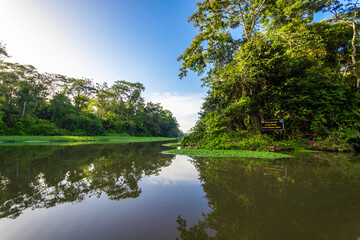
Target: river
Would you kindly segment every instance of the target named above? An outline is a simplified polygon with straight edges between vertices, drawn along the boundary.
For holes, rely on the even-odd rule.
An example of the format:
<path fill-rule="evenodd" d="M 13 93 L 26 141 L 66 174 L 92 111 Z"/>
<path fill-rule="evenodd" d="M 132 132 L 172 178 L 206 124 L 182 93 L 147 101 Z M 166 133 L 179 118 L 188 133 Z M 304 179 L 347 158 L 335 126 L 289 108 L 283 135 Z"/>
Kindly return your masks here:
<path fill-rule="evenodd" d="M 360 239 L 360 156 L 355 154 L 325 153 L 293 153 L 293 158 L 274 160 L 217 158 L 193 158 L 186 156 L 166 155 L 159 153 L 167 148 L 158 143 L 69 145 L 39 146 L 0 146 L 0 239 L 7 239 L 190 239 Z"/>

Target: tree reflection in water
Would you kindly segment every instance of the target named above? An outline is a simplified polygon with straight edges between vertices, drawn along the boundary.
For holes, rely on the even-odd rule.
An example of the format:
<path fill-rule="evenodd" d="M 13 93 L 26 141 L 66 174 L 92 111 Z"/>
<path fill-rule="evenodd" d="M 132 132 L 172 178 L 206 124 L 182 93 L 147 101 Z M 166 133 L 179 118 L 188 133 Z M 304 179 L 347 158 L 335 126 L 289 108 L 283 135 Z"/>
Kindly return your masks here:
<path fill-rule="evenodd" d="M 211 159 L 197 158 L 194 162 L 199 172 L 204 192 L 212 211 L 204 215 L 204 219 L 192 226 L 188 227 L 185 219 L 179 216 L 177 221 L 181 239 L 357 239 L 360 235 L 360 159 L 358 155 L 326 153 L 302 153 L 292 159 L 273 161 L 238 159 Z M 264 169 L 267 165 L 287 167 L 287 177 L 264 176 Z"/>
<path fill-rule="evenodd" d="M 61 203 L 74 202 L 80 202 L 91 196 L 100 197 L 103 192 L 109 199 L 116 200 L 138 197 L 141 192 L 138 183 L 142 176 L 156 174 L 161 167 L 168 166 L 171 162 L 172 156 L 160 154 L 161 148 L 160 143 L 140 143 L 142 144 L 98 145 L 58 146 L 5 146 L 0 148 L 0 218 L 17 218 L 25 209 L 49 208 Z"/>

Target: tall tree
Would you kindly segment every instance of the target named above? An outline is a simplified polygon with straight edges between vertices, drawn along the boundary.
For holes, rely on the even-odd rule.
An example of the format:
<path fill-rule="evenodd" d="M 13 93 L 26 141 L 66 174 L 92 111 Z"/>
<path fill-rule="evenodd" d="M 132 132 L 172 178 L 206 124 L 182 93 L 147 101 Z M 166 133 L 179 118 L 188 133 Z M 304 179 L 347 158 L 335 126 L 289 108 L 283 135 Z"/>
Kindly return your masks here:
<path fill-rule="evenodd" d="M 182 64 L 180 71 L 180 78 L 185 77 L 188 70 L 194 71 L 203 76 L 202 81 L 209 89 L 196 130 L 199 137 L 211 136 L 210 132 L 226 134 L 240 130 L 260 130 L 260 119 L 283 118 L 289 121 L 290 131 L 301 128 L 309 134 L 324 133 L 330 129 L 338 129 L 345 118 L 350 127 L 354 123 L 349 112 L 356 110 L 356 96 L 344 84 L 349 77 L 356 76 L 356 49 L 359 43 L 354 36 L 344 24 L 335 25 L 333 21 L 314 22 L 314 15 L 322 11 L 328 12 L 338 5 L 353 17 L 351 21 L 355 22 L 357 14 L 356 4 L 341 5 L 338 1 L 332 0 L 309 1 L 301 0 L 255 0 L 251 1 L 233 0 L 224 0 L 218 1 L 204 0 L 197 4 L 197 10 L 189 19 L 199 31 L 191 44 L 178 59 Z M 344 77 L 347 68 L 345 59 L 349 56 L 348 50 L 351 50 L 352 66 L 352 75 Z M 338 119 L 329 121 L 325 120 L 333 111 L 341 109 L 344 105 L 352 107 L 344 108 Z M 290 102 L 299 105 L 296 109 Z M 356 26 L 356 22 L 348 27 Z M 315 94 L 309 93 L 316 90 Z M 304 107 L 304 111 L 298 111 Z"/>
<path fill-rule="evenodd" d="M 345 23 L 345 27 L 352 28 L 351 51 L 351 68 L 353 73 L 356 77 L 356 87 L 359 92 L 360 86 L 360 76 L 358 63 L 356 58 L 357 48 L 359 44 L 357 40 L 359 34 L 357 29 L 357 25 L 359 25 L 359 20 L 360 18 L 359 13 L 359 9 L 360 5 L 358 0 L 349 0 L 343 1 L 336 0 L 328 2 L 327 6 L 326 10 L 332 13 L 333 17 L 332 22 L 340 24 Z M 349 66 L 345 66 L 346 69 Z M 350 63 L 348 61 L 347 65 Z"/>

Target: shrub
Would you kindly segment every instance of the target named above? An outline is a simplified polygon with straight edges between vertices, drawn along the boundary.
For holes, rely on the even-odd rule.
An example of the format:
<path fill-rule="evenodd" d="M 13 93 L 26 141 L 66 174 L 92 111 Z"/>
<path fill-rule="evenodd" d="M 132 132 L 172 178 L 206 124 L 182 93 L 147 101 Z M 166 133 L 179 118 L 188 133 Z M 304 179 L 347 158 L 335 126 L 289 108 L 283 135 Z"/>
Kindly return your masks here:
<path fill-rule="evenodd" d="M 32 135 L 38 135 L 49 136 L 58 135 L 59 131 L 55 124 L 47 120 L 39 119 L 37 124 L 32 127 L 31 131 Z"/>

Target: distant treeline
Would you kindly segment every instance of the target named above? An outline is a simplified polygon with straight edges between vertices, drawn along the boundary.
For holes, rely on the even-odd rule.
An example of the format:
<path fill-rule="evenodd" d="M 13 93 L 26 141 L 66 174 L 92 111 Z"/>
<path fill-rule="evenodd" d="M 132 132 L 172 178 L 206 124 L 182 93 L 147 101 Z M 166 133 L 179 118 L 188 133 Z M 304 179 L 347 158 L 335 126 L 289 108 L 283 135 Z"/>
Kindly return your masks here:
<path fill-rule="evenodd" d="M 170 111 L 164 110 L 159 103 L 145 102 L 141 95 L 145 88 L 141 83 L 133 83 L 125 81 L 116 81 L 111 87 L 105 83 L 96 85 L 89 79 L 70 78 L 59 74 L 39 73 L 36 68 L 30 65 L 22 65 L 5 61 L 8 55 L 4 46 L 0 44 L 0 135 L 90 135 L 123 134 L 138 136 L 154 136 L 175 137 L 181 134 L 176 120 Z"/>

